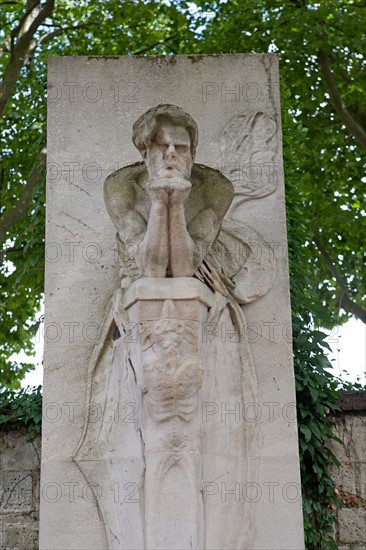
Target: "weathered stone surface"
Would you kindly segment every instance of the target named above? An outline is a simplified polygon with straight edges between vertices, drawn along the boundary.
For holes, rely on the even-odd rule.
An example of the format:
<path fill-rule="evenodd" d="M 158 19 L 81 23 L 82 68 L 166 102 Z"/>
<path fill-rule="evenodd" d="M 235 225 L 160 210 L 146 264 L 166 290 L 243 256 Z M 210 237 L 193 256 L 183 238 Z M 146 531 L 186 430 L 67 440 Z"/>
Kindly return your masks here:
<path fill-rule="evenodd" d="M 38 437 L 32 444 L 25 442 L 25 431 L 10 430 L 6 432 L 0 432 L 0 550 L 36 550 L 38 546 L 38 524 L 39 496 L 40 441 Z"/>
<path fill-rule="evenodd" d="M 28 472 L 2 472 L 0 475 L 0 484 L 1 504 L 0 511 L 3 513 L 12 512 L 16 511 L 22 513 L 32 510 L 33 502 L 33 483 L 32 474 Z"/>
<path fill-rule="evenodd" d="M 337 421 L 335 433 L 344 443 L 344 447 L 336 442 L 331 442 L 331 446 L 336 453 L 340 460 L 347 462 L 358 461 L 365 461 L 366 453 L 366 441 L 365 437 L 366 425 L 366 419 L 364 414 L 360 413 L 348 413 L 350 414 L 345 414 Z"/>
<path fill-rule="evenodd" d="M 149 548 L 303 548 L 292 363 L 277 65 L 274 55 L 183 57 L 182 58 L 57 58 L 50 61 L 49 157 L 46 263 L 45 421 L 43 426 L 41 548 L 143 548 L 145 532 L 152 542 Z M 167 275 L 191 277 L 202 258 L 208 261 L 199 278 L 216 299 L 208 312 L 213 326 L 207 327 L 201 310 L 202 366 L 192 359 L 188 344 L 185 357 L 177 357 L 176 364 L 181 391 L 177 399 L 177 431 L 169 431 L 170 455 L 165 447 L 161 464 L 156 450 L 169 441 L 157 441 L 161 427 L 157 418 L 162 413 L 171 415 L 168 402 L 173 391 L 164 386 L 166 379 L 155 381 L 156 356 L 163 353 L 157 342 L 160 328 L 151 330 L 152 347 L 142 350 L 140 371 L 136 367 L 139 349 L 125 339 L 124 291 L 138 275 L 161 278 Z M 187 172 L 183 167 L 172 177 L 155 166 L 152 152 L 138 145 L 147 167 L 141 163 L 124 168 L 138 159 L 130 138 L 133 125 L 149 108 L 167 104 L 180 107 L 198 124 L 197 164 L 191 166 L 196 140 L 165 119 L 147 142 L 159 157 L 162 146 L 187 148 Z M 124 259 L 136 260 L 121 285 L 114 230 L 103 203 L 102 184 L 106 180 L 106 204 L 124 245 Z M 111 485 L 117 481 L 120 489 L 132 485 L 144 497 L 122 506 L 110 498 Z M 155 495 L 169 495 L 154 513 L 154 478 L 168 484 Z M 127 177 L 132 179 L 135 199 L 119 192 Z M 167 232 L 148 227 L 153 216 L 166 220 Z M 138 422 L 115 422 L 116 406 Z M 248 488 L 265 494 L 271 487 L 280 491 L 273 497 L 247 496 Z M 211 493 L 205 503 L 196 481 L 201 479 Z M 182 402 L 187 398 L 195 414 L 185 420 Z M 79 492 L 71 506 L 65 490 L 73 485 Z M 100 480 L 93 493 L 96 502 L 88 502 L 90 480 Z M 229 179 L 235 195 L 227 202 L 227 193 L 220 193 Z M 239 507 L 225 497 L 239 488 Z M 144 510 L 155 515 L 147 530 L 144 525 Z M 198 351 L 197 332 L 191 326 L 191 343 Z M 203 403 L 197 412 L 192 404 L 198 392 Z M 144 467 L 155 475 L 144 486 Z M 160 430 L 143 432 L 154 419 Z M 90 101 L 88 90 L 98 89 L 97 100 Z M 169 330 L 170 314 L 165 317 L 165 334 Z M 71 81 L 76 92 L 72 100 L 69 95 Z M 164 311 L 180 308 L 173 301 Z M 183 524 L 177 518 L 181 504 Z M 248 406 L 254 409 L 254 418 L 249 415 Z"/>
<path fill-rule="evenodd" d="M 296 487 L 281 485 L 276 485 L 263 479 L 261 483 L 257 482 L 256 486 L 221 485 L 222 481 L 206 483 L 203 487 L 205 499 L 209 500 L 218 501 L 220 505 L 231 500 L 240 506 L 244 499 L 252 502 L 253 507 L 257 506 L 259 499 L 267 508 L 268 514 L 272 514 L 279 506 L 286 497 L 288 501 L 296 497 Z M 38 528 L 38 516 L 36 511 L 4 513 L 0 511 L 0 550 L 9 550 L 15 548 L 31 550 L 38 550 L 38 539 L 36 535 Z M 90 493 L 83 482 L 74 486 L 61 477 L 59 484 L 63 495 L 58 501 L 59 489 L 51 485 L 45 488 L 45 493 L 49 501 L 48 506 L 52 518 L 54 513 L 53 506 L 59 506 L 58 512 L 62 512 L 64 499 L 73 515 L 76 510 L 80 515 L 80 503 L 84 501 L 82 494 L 84 489 L 84 496 L 91 497 Z M 9 464 L 24 464 L 24 456 L 32 456 L 29 450 L 29 444 L 25 442 L 23 433 L 13 431 L 11 437 L 17 441 L 17 445 L 11 445 L 8 452 Z M 136 506 L 140 495 L 135 486 L 131 485 L 125 487 L 116 485 L 107 486 L 113 501 L 124 502 L 128 501 L 129 507 Z M 361 542 L 339 542 L 338 550 L 366 550 L 366 538 Z M 135 413 L 134 408 L 130 407 L 120 411 L 120 419 L 125 425 L 134 426 Z M 203 415 L 205 421 L 209 424 L 212 418 L 223 413 L 224 417 L 227 409 L 219 407 L 218 411 L 214 416 L 212 407 L 206 407 Z M 348 418 L 337 417 L 337 424 L 342 423 L 351 426 L 353 421 L 359 426 L 360 418 L 351 414 L 343 413 Z M 92 526 L 98 522 L 98 515 L 94 505 L 91 501 L 86 516 L 93 519 Z M 0 451 L 3 455 L 6 449 L 9 433 L 0 432 Z M 342 479 L 342 468 L 337 476 L 333 475 L 337 485 L 347 487 L 348 479 Z M 358 518 L 357 508 L 349 508 L 346 513 L 346 517 L 342 524 L 347 524 L 349 519 L 354 515 Z M 347 462 L 350 468 L 352 464 L 355 469 L 359 466 L 361 473 L 366 472 L 365 461 L 366 457 L 360 457 L 364 459 L 360 464 Z M 37 488 L 34 492 L 33 510 L 38 510 L 39 492 Z M 39 477 L 36 459 L 26 464 L 33 463 L 34 468 L 32 474 L 35 480 Z M 89 524 L 89 540 L 95 542 L 97 534 Z M 357 494 L 362 494 L 365 484 L 361 475 L 361 481 L 357 486 Z M 273 411 L 273 419 L 277 422 L 282 412 L 276 407 Z M 14 537 L 17 532 L 20 538 L 11 541 L 12 546 L 5 542 Z M 252 411 L 247 410 L 247 418 L 253 418 Z M 24 538 L 30 530 L 31 542 Z M 366 423 L 365 431 L 360 433 L 361 438 L 366 438 Z M 88 523 L 81 518 L 80 527 Z M 58 533 L 59 539 L 62 544 L 62 534 Z M 342 454 L 337 454 L 338 458 L 342 461 Z M 85 539 L 88 540 L 88 533 L 85 533 Z M 347 476 L 352 479 L 357 476 Z M 288 507 L 292 502 L 287 502 Z M 267 406 L 262 410 L 268 410 Z M 93 548 L 91 542 L 89 548 Z M 286 529 L 292 527 L 288 525 Z M 291 411 L 288 409 L 289 416 Z M 50 480 L 52 475 L 50 471 Z"/>
<path fill-rule="evenodd" d="M 334 430 L 335 434 L 345 443 L 345 447 L 332 441 L 330 446 L 340 462 L 340 467 L 333 465 L 331 469 L 331 474 L 345 506 L 338 511 L 339 526 L 338 533 L 338 539 L 341 544 L 340 548 L 344 550 L 365 549 L 366 545 L 366 535 L 365 528 L 366 518 L 365 514 L 366 484 L 366 416 L 364 411 L 353 412 L 349 411 L 335 418 L 336 424 Z"/>
<path fill-rule="evenodd" d="M 40 442 L 38 438 L 33 444 L 27 443 L 24 438 L 24 431 L 12 430 L 6 433 L 0 433 L 1 442 L 0 465 L 0 470 L 31 470 L 39 467 L 40 459 Z"/>
<path fill-rule="evenodd" d="M 365 472 L 366 460 L 360 462 L 356 461 L 350 462 L 341 462 L 339 467 L 332 465 L 331 470 L 332 478 L 337 486 L 346 492 L 361 498 L 366 499 Z"/>
<path fill-rule="evenodd" d="M 4 527 L 4 533 L 3 542 L 1 548 L 5 550 L 36 550 L 38 547 L 38 523 L 33 522 L 29 523 L 20 521 L 19 523 L 6 523 Z"/>
<path fill-rule="evenodd" d="M 348 509 L 344 508 L 339 511 L 338 517 L 339 519 L 339 540 L 343 543 L 362 543 L 366 541 L 366 510 L 361 508 L 359 509 Z"/>

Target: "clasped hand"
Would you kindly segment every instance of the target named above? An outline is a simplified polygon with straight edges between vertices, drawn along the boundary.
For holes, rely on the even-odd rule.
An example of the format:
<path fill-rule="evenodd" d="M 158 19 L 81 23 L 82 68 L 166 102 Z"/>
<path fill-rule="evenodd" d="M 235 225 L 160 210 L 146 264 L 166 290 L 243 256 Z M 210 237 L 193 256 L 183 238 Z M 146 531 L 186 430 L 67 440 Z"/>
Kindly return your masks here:
<path fill-rule="evenodd" d="M 147 190 L 152 201 L 153 202 L 168 205 L 184 204 L 189 195 L 192 186 L 190 182 L 182 178 L 157 178 L 150 181 L 147 186 Z"/>

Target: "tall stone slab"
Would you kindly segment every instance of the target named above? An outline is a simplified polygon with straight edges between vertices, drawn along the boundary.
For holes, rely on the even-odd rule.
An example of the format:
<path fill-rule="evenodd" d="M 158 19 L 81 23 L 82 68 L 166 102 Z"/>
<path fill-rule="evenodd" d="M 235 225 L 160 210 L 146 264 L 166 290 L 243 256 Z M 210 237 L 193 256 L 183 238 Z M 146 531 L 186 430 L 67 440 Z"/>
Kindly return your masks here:
<path fill-rule="evenodd" d="M 293 369 L 277 57 L 271 54 L 163 57 L 59 57 L 49 59 L 44 409 L 41 484 L 40 548 L 45 549 L 273 549 L 304 548 Z"/>

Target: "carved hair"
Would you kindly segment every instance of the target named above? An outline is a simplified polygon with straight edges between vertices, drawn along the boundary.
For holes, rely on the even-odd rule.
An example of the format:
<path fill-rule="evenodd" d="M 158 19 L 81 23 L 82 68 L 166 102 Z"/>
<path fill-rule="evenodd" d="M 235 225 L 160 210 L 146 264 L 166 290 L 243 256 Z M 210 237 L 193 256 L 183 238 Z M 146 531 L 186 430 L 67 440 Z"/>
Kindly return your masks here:
<path fill-rule="evenodd" d="M 186 128 L 190 136 L 192 157 L 194 159 L 198 140 L 198 129 L 197 125 L 190 115 L 186 113 L 183 109 L 174 105 L 164 104 L 150 109 L 139 118 L 134 124 L 132 138 L 134 144 L 143 157 L 152 140 L 159 124 L 167 121 L 174 125 Z"/>

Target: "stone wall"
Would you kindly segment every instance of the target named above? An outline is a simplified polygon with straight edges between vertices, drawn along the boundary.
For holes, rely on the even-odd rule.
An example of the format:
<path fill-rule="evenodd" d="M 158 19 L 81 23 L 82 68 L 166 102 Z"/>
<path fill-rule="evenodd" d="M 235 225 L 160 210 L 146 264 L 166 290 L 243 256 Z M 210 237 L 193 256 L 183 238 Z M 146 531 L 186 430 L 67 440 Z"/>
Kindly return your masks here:
<path fill-rule="evenodd" d="M 0 550 L 38 550 L 39 489 L 39 471 L 40 441 L 30 444 L 25 441 L 24 433 L 12 430 L 0 431 Z M 360 400 L 360 392 L 353 392 L 352 396 L 347 398 L 349 403 L 342 401 L 343 413 L 336 418 L 336 434 L 345 444 L 345 448 L 337 443 L 332 443 L 332 449 L 340 462 L 340 466 L 332 469 L 333 475 L 343 506 L 338 512 L 339 525 L 336 532 L 340 550 L 366 550 L 366 400 L 366 392 L 362 392 Z"/>
<path fill-rule="evenodd" d="M 8 429 L 3 429 L 0 433 L 0 550 L 36 550 L 38 546 L 39 500 L 40 457 L 40 439 L 28 444 L 25 439 L 25 432 Z"/>
<path fill-rule="evenodd" d="M 344 442 L 344 446 L 333 441 L 331 447 L 341 466 L 332 468 L 332 476 L 335 482 L 343 506 L 338 512 L 338 519 L 337 538 L 340 550 L 366 550 L 366 391 L 360 392 L 342 392 L 341 400 L 342 414 L 336 418 L 335 434 Z"/>

